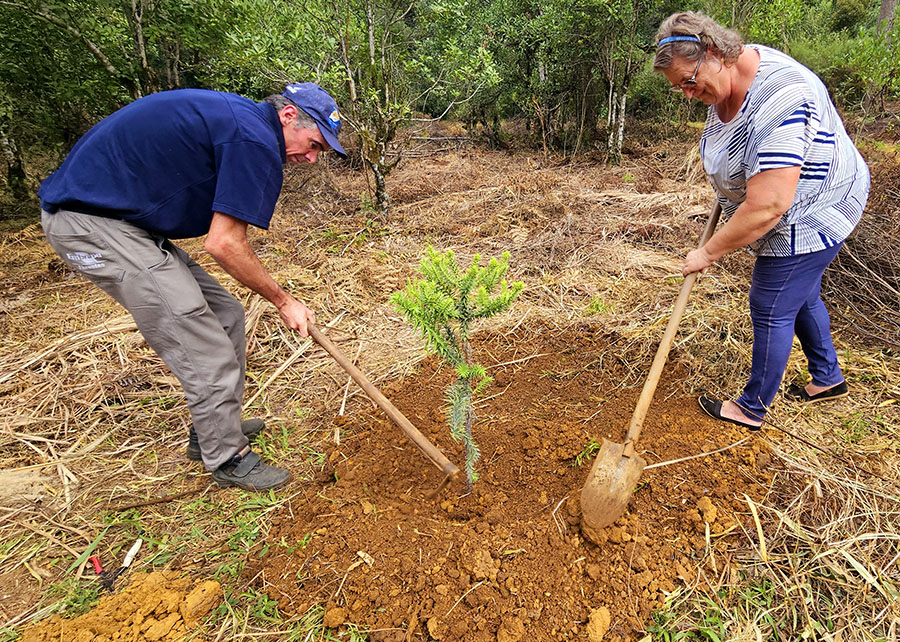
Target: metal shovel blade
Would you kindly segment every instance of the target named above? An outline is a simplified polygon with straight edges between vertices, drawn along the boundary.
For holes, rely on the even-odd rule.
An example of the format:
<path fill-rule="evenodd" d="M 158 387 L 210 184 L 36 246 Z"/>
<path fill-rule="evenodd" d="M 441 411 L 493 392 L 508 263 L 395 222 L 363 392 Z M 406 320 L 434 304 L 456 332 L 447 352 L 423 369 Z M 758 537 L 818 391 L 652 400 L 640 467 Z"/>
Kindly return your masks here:
<path fill-rule="evenodd" d="M 631 454 L 626 456 L 624 445 L 604 439 L 581 493 L 582 531 L 595 543 L 600 545 L 603 541 L 599 532 L 620 517 L 624 512 L 647 462 L 630 449 Z"/>

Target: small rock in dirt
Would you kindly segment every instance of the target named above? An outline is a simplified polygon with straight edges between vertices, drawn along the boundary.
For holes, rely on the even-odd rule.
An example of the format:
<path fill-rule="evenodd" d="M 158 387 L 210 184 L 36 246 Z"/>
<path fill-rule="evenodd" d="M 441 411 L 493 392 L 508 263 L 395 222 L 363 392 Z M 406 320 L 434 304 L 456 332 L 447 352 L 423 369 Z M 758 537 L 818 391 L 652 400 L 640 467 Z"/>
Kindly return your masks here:
<path fill-rule="evenodd" d="M 186 627 L 191 628 L 196 627 L 201 619 L 205 617 L 220 600 L 222 596 L 222 590 L 220 584 L 214 581 L 205 581 L 191 591 L 180 605 L 180 611 Z"/>
<path fill-rule="evenodd" d="M 488 551 L 482 549 L 473 553 L 470 558 L 466 560 L 466 570 L 470 571 L 475 580 L 482 580 L 489 579 L 492 581 L 496 580 L 497 574 L 497 569 L 494 565 L 493 559 Z"/>
<path fill-rule="evenodd" d="M 592 580 L 596 580 L 600 579 L 602 573 L 600 565 L 591 563 L 586 566 L 586 573 Z"/>
<path fill-rule="evenodd" d="M 524 623 L 519 617 L 513 617 L 507 616 L 502 619 L 501 625 L 497 633 L 497 642 L 519 642 L 525 634 L 525 628 Z"/>
<path fill-rule="evenodd" d="M 549 500 L 547 495 L 545 491 L 541 491 L 540 495 L 538 500 L 540 504 L 545 505 L 549 504 Z"/>
<path fill-rule="evenodd" d="M 703 521 L 711 524 L 715 522 L 717 515 L 717 509 L 713 504 L 709 497 L 703 497 L 698 501 L 697 507 L 702 516 Z"/>
<path fill-rule="evenodd" d="M 651 571 L 646 571 L 635 576 L 635 582 L 639 588 L 645 588 L 651 583 L 653 579 L 653 575 Z"/>
<path fill-rule="evenodd" d="M 609 610 L 605 607 L 599 607 L 590 613 L 587 629 L 590 642 L 601 642 L 609 629 L 611 621 L 611 616 Z"/>
<path fill-rule="evenodd" d="M 339 628 L 346 620 L 347 614 L 345 609 L 340 607 L 336 607 L 326 611 L 323 621 L 324 626 L 330 628 Z"/>
<path fill-rule="evenodd" d="M 468 622 L 465 620 L 459 620 L 452 625 L 450 629 L 450 635 L 451 639 L 458 640 L 463 640 L 468 631 Z"/>
<path fill-rule="evenodd" d="M 441 640 L 445 635 L 447 628 L 445 624 L 436 616 L 432 616 L 427 622 L 427 629 L 430 636 L 435 640 Z"/>
<path fill-rule="evenodd" d="M 501 507 L 497 506 L 488 512 L 485 516 L 487 523 L 493 526 L 503 521 L 505 514 Z"/>
<path fill-rule="evenodd" d="M 607 529 L 608 539 L 611 543 L 620 544 L 625 543 L 631 540 L 631 535 L 625 529 L 620 526 L 613 525 Z"/>
<path fill-rule="evenodd" d="M 540 441 L 536 435 L 532 434 L 528 434 L 522 441 L 522 447 L 527 451 L 535 450 L 540 447 Z"/>

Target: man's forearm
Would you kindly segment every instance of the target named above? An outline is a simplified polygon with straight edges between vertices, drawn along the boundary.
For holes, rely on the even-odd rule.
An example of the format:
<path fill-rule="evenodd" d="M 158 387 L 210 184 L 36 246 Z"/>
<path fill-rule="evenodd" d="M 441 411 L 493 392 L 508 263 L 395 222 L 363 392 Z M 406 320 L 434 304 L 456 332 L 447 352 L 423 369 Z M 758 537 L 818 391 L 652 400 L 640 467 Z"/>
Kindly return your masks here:
<path fill-rule="evenodd" d="M 262 296 L 279 308 L 293 298 L 269 275 L 256 255 L 248 244 L 231 243 L 210 253 L 220 266 L 229 274 L 245 286 Z"/>

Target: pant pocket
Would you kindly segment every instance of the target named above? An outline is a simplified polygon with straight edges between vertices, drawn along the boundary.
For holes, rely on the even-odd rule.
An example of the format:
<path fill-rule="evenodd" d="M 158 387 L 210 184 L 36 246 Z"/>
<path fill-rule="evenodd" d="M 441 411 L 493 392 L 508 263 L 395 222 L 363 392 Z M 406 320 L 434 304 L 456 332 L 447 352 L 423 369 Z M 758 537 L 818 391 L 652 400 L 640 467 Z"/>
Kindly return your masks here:
<path fill-rule="evenodd" d="M 79 272 L 93 282 L 120 282 L 124 279 L 126 271 L 121 261 L 110 249 L 103 239 L 94 234 L 88 233 L 78 234 L 54 234 L 48 235 L 48 241 L 57 253 L 69 267 Z"/>
<path fill-rule="evenodd" d="M 202 313 L 208 309 L 208 305 L 201 291 L 188 266 L 183 263 L 171 251 L 163 250 L 163 260 L 146 270 L 157 290 L 156 297 L 148 296 L 145 305 L 150 304 L 157 298 L 160 302 L 169 307 L 173 315 L 177 317 L 191 317 Z"/>

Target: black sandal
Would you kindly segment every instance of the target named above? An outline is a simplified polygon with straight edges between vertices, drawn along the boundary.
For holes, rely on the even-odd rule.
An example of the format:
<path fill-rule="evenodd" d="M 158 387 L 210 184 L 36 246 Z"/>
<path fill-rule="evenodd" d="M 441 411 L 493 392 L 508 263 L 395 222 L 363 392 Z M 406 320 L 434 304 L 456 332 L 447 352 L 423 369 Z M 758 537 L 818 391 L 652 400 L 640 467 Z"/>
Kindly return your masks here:
<path fill-rule="evenodd" d="M 844 381 L 832 387 L 819 393 L 812 395 L 806 392 L 805 387 L 791 384 L 783 394 L 784 398 L 794 401 L 809 403 L 832 400 L 850 395 L 846 381 Z"/>
<path fill-rule="evenodd" d="M 731 423 L 747 429 L 751 431 L 760 431 L 763 426 L 746 423 L 726 417 L 721 414 L 721 410 L 723 403 L 722 401 L 704 396 L 699 396 L 698 401 L 701 408 L 706 414 L 715 419 Z"/>

